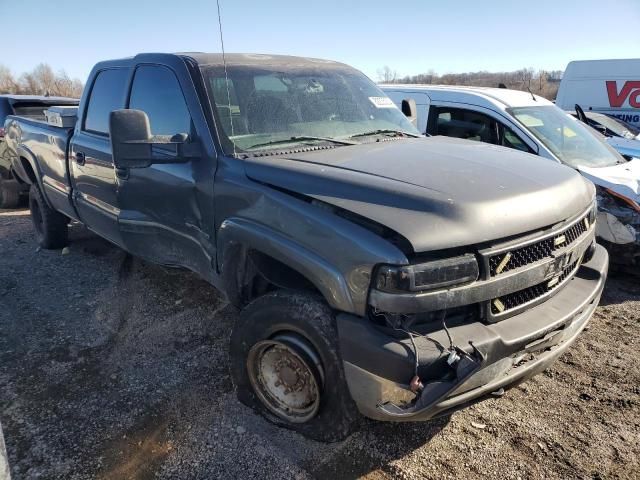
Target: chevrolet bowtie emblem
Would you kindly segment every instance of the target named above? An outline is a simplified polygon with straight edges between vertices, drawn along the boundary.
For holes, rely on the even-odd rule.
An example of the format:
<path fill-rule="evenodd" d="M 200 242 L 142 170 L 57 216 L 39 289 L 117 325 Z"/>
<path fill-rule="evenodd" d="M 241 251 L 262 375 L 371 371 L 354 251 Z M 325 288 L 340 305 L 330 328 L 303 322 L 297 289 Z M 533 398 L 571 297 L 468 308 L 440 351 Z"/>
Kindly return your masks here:
<path fill-rule="evenodd" d="M 492 301 L 493 305 L 500 313 L 504 311 L 505 310 L 505 306 L 502 301 L 498 298 L 497 298 Z"/>
<path fill-rule="evenodd" d="M 554 246 L 558 247 L 566 242 L 566 236 L 563 234 L 556 237 L 555 236 L 554 242 Z"/>
<path fill-rule="evenodd" d="M 511 252 L 507 252 L 507 253 L 503 258 L 496 268 L 496 273 L 498 274 L 502 272 L 507 265 L 510 260 L 512 256 Z"/>

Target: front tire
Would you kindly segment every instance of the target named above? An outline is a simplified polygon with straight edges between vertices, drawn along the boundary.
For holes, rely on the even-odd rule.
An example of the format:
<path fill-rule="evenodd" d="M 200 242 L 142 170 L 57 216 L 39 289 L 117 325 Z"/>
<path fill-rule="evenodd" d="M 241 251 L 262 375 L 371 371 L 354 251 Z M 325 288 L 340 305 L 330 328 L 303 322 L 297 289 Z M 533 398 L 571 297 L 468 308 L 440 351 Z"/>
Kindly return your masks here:
<path fill-rule="evenodd" d="M 65 247 L 68 243 L 68 218 L 56 211 L 50 208 L 46 202 L 38 186 L 34 184 L 30 186 L 29 197 L 29 205 L 38 243 L 42 248 L 49 249 L 57 249 Z"/>
<path fill-rule="evenodd" d="M 240 401 L 260 413 L 273 423 L 298 432 L 307 437 L 321 441 L 330 442 L 342 440 L 355 430 L 361 418 L 348 390 L 338 349 L 337 332 L 333 312 L 320 298 L 306 294 L 277 291 L 256 299 L 243 310 L 232 332 L 230 350 L 230 364 L 231 376 Z"/>

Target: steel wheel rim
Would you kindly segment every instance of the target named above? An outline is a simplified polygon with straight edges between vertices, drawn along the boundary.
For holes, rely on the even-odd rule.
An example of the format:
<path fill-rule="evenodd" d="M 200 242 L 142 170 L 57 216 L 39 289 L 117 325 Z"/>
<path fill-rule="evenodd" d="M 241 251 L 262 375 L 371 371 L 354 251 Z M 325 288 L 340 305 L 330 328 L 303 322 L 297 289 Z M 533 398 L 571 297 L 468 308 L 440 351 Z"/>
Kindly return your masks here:
<path fill-rule="evenodd" d="M 303 339 L 295 335 L 283 334 L 268 340 L 258 342 L 251 349 L 247 358 L 247 368 L 250 381 L 254 391 L 266 407 L 276 416 L 293 423 L 303 423 L 308 421 L 316 415 L 319 409 L 324 373 L 318 356 L 312 347 Z"/>

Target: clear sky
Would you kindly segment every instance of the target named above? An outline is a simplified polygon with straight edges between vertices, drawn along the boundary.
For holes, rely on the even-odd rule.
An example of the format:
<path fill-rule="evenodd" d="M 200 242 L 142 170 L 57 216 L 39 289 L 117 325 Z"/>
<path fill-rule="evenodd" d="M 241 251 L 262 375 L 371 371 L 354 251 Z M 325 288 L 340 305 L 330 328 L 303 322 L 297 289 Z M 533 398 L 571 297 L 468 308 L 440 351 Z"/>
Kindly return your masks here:
<path fill-rule="evenodd" d="M 473 0 L 444 1 L 418 0 L 397 1 L 301 0 L 220 0 L 226 51 L 288 54 L 321 57 L 345 62 L 360 69 L 376 80 L 376 70 L 387 64 L 402 76 L 435 70 L 438 74 L 480 70 L 499 71 L 530 67 L 549 70 L 564 69 L 569 60 L 640 57 L 640 0 L 537 0 L 533 1 Z M 91 68 L 97 61 L 151 51 L 221 51 L 215 0 L 0 0 L 0 13 L 3 34 L 0 61 L 17 75 L 43 62 L 84 81 Z"/>

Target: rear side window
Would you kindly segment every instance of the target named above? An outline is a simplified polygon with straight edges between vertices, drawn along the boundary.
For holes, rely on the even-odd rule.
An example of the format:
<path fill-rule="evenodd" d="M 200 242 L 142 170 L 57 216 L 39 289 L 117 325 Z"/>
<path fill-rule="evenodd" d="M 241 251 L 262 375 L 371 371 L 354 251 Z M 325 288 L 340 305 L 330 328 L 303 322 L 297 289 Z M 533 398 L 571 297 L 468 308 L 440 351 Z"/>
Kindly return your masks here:
<path fill-rule="evenodd" d="M 428 133 L 435 135 L 441 135 L 472 140 L 488 143 L 497 143 L 498 137 L 497 122 L 490 117 L 481 113 L 469 110 L 463 109 L 443 107 L 433 108 L 436 116 L 432 131 Z"/>
<path fill-rule="evenodd" d="M 91 91 L 84 124 L 84 130 L 104 135 L 108 135 L 109 129 L 109 118 L 110 112 L 124 107 L 125 91 L 128 79 L 128 70 L 124 69 L 111 69 L 99 72 L 96 78 Z"/>
<path fill-rule="evenodd" d="M 191 134 L 191 119 L 182 90 L 174 73 L 166 67 L 156 66 L 141 66 L 136 69 L 130 97 L 129 108 L 143 111 L 148 115 L 152 134 L 172 136 L 181 133 Z"/>

